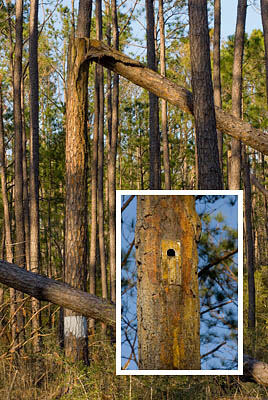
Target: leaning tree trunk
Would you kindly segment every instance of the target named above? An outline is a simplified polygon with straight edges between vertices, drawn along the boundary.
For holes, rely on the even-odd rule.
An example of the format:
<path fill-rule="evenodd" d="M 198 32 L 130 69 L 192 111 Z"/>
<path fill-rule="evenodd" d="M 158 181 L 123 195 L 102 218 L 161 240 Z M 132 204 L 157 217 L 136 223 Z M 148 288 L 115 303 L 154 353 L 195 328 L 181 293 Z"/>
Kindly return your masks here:
<path fill-rule="evenodd" d="M 139 86 L 144 88 L 155 94 L 159 97 L 165 99 L 172 104 L 178 107 L 185 112 L 193 114 L 193 96 L 191 92 L 185 88 L 177 84 L 162 76 L 156 72 L 151 70 L 138 61 L 133 59 L 97 40 L 91 40 L 87 42 L 88 50 L 84 63 L 89 59 L 94 61 L 115 72 Z M 222 109 L 215 107 L 216 121 L 217 129 L 239 140 L 268 156 L 268 134 L 261 130 L 255 128 L 247 122 L 235 117 Z"/>
<path fill-rule="evenodd" d="M 200 312 L 197 269 L 198 262 L 197 243 L 201 226 L 200 220 L 196 212 L 194 196 L 155 196 L 146 195 L 137 197 L 137 217 L 135 237 L 137 271 L 138 275 L 137 284 L 137 306 L 139 357 L 139 369 L 165 370 L 178 369 L 200 369 Z"/>

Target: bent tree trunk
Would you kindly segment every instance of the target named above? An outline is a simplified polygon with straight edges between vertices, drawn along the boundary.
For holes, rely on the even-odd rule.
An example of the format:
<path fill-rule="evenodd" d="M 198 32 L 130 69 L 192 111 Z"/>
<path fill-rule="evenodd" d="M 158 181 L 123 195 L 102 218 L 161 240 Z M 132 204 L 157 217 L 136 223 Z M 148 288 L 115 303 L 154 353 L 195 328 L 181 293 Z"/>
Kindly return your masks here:
<path fill-rule="evenodd" d="M 137 284 L 137 307 L 139 354 L 139 368 L 160 370 L 185 369 L 189 370 L 200 369 L 200 338 L 199 334 L 200 324 L 200 312 L 197 269 L 198 259 L 196 239 L 201 227 L 200 220 L 195 210 L 195 203 L 194 196 L 154 196 L 145 195 L 137 197 L 137 217 L 135 237 L 137 271 L 138 275 Z"/>
<path fill-rule="evenodd" d="M 155 72 L 146 67 L 141 63 L 128 57 L 122 53 L 113 49 L 101 42 L 96 40 L 87 40 L 87 52 L 83 62 L 89 59 L 96 62 L 126 78 L 137 85 L 146 89 L 155 94 L 159 97 L 165 99 L 185 112 L 193 114 L 193 99 L 190 91 Z M 239 140 L 268 156 L 268 135 L 267 133 L 255 128 L 248 123 L 231 115 L 218 107 L 215 107 L 216 127 L 223 132 Z M 86 41 L 85 38 L 79 40 Z"/>

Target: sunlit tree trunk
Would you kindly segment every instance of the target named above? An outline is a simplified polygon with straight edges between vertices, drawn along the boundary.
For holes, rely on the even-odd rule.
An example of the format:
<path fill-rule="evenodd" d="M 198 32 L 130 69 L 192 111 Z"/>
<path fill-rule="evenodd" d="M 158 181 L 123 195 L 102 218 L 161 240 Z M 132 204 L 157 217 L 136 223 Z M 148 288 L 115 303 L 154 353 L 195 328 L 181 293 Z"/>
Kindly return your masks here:
<path fill-rule="evenodd" d="M 197 245 L 201 227 L 200 220 L 196 212 L 194 196 L 145 196 L 137 196 L 137 217 L 135 235 L 137 273 L 137 310 L 139 354 L 139 369 L 200 369 L 200 336 L 199 332 L 200 324 L 200 312 L 197 269 L 198 262 Z"/>
<path fill-rule="evenodd" d="M 25 240 L 24 221 L 23 198 L 23 177 L 22 154 L 22 121 L 21 98 L 22 63 L 23 35 L 23 0 L 18 0 L 16 4 L 15 49 L 14 56 L 14 80 L 13 84 L 14 102 L 14 113 L 15 135 L 15 149 L 14 156 L 15 166 L 14 189 L 14 200 L 16 232 L 16 236 L 15 255 L 14 259 L 17 265 L 25 269 Z M 24 337 L 24 319 L 22 311 L 21 309 L 17 314 L 18 330 L 18 341 L 22 344 Z M 19 293 L 18 292 L 16 298 L 22 302 L 23 294 Z"/>
<path fill-rule="evenodd" d="M 159 122 L 159 116 L 158 97 L 151 93 L 149 93 L 149 132 L 150 140 L 149 144 L 150 150 L 150 189 L 161 189 L 160 168 L 160 145 Z M 147 64 L 149 68 L 155 71 L 156 69 L 155 51 L 154 22 L 154 0 L 145 0 L 146 14 L 146 27 L 147 49 Z"/>
<path fill-rule="evenodd" d="M 220 64 L 220 44 L 221 22 L 221 0 L 214 0 L 214 24 L 213 47 L 213 76 L 214 98 L 214 105 L 220 108 L 222 107 L 221 94 L 221 87 Z M 221 171 L 223 170 L 222 166 L 223 150 L 223 135 L 221 131 L 217 130 L 219 156 Z"/>
<path fill-rule="evenodd" d="M 38 69 L 38 0 L 31 0 L 30 7 L 30 25 L 29 48 L 29 64 L 30 98 L 30 160 L 29 177 L 30 189 L 29 193 L 30 226 L 30 268 L 32 272 L 38 273 L 40 272 L 39 259 L 39 92 Z M 32 309 L 33 315 L 32 326 L 35 333 L 33 344 L 35 351 L 39 351 L 41 347 L 41 338 L 39 334 L 40 324 L 40 316 L 39 314 L 40 304 L 38 300 L 34 299 L 32 301 Z"/>
<path fill-rule="evenodd" d="M 208 27 L 207 4 L 207 0 L 189 0 L 188 5 L 189 8 L 190 44 L 192 80 L 193 100 L 193 106 L 196 134 L 196 141 L 198 160 L 198 189 L 222 189 L 222 176 L 220 167 L 214 105 L 210 61 L 210 45 Z"/>
<path fill-rule="evenodd" d="M 108 171 L 108 180 L 109 202 L 109 238 L 110 260 L 110 274 L 111 300 L 115 303 L 116 291 L 116 216 L 115 212 L 116 208 L 116 162 L 117 148 L 118 126 L 119 89 L 119 75 L 115 74 L 113 76 L 112 101 L 112 108 L 111 133 L 109 139 Z M 113 46 L 117 51 L 119 48 L 119 39 L 117 15 L 117 4 L 116 0 L 112 0 L 112 26 Z"/>
<path fill-rule="evenodd" d="M 97 78 L 99 85 L 99 104 L 98 110 L 96 110 L 95 118 L 98 118 L 99 123 L 98 126 L 98 157 L 97 180 L 97 197 L 98 219 L 98 225 L 99 233 L 98 231 L 99 247 L 100 259 L 101 273 L 102 295 L 105 299 L 108 297 L 107 284 L 106 262 L 105 257 L 104 226 L 104 215 L 103 192 L 103 180 L 104 158 L 104 83 L 103 66 L 97 66 Z M 98 40 L 102 40 L 102 0 L 96 0 L 96 35 Z"/>
<path fill-rule="evenodd" d="M 88 70 L 89 66 L 87 62 L 80 66 L 81 62 L 85 56 L 86 47 L 84 42 L 75 38 L 70 39 L 68 58 L 68 67 L 66 117 L 66 206 L 65 229 L 65 281 L 75 287 L 84 290 L 86 289 L 87 251 L 87 148 L 87 122 L 88 102 L 87 98 L 88 82 Z M 88 364 L 87 327 L 87 322 L 85 317 L 78 313 L 65 309 L 64 322 L 64 338 L 65 354 L 73 360 L 82 360 Z M 87 0 L 82 0 L 79 5 L 77 32 L 78 37 L 89 37 L 90 31 L 90 22 L 91 1 Z"/>
<path fill-rule="evenodd" d="M 162 135 L 163 149 L 163 153 L 165 184 L 165 189 L 170 190 L 171 188 L 170 176 L 169 157 L 168 129 L 167 118 L 167 101 L 162 99 L 161 102 L 161 119 Z M 164 19 L 163 0 L 159 0 L 159 17 L 160 39 L 160 72 L 162 76 L 166 76 L 165 53 L 165 26 Z"/>
<path fill-rule="evenodd" d="M 3 112 L 2 89 L 2 78 L 0 74 L 0 162 L 1 184 L 1 189 L 3 206 L 4 218 L 4 224 L 5 246 L 5 256 L 7 261 L 11 263 L 13 262 L 12 240 L 11 229 L 11 219 L 9 209 L 7 187 L 6 164 L 5 148 L 4 141 L 4 133 Z M 11 288 L 9 289 L 10 295 L 10 314 L 11 334 L 11 338 L 15 344 L 16 338 L 16 327 L 15 306 L 15 302 L 16 294 L 15 289 Z"/>
<path fill-rule="evenodd" d="M 266 91 L 267 105 L 268 103 L 268 0 L 261 0 L 261 13 L 263 29 L 264 38 L 265 52 L 265 57 L 266 75 Z"/>
<path fill-rule="evenodd" d="M 252 217 L 252 200 L 251 193 L 250 172 L 250 168 L 248 156 L 244 148 L 243 149 L 243 172 L 244 194 L 244 207 L 245 213 L 244 217 L 245 221 L 245 239 L 246 255 L 248 278 L 248 328 L 255 328 L 255 289 L 254 266 L 254 249 L 253 240 Z"/>
<path fill-rule="evenodd" d="M 234 50 L 233 72 L 232 87 L 232 112 L 235 117 L 240 118 L 242 113 L 241 109 L 242 103 L 242 70 L 244 47 L 245 25 L 246 20 L 247 0 L 238 0 L 237 13 L 237 17 L 235 37 Z M 241 142 L 237 140 L 232 138 L 231 143 L 231 156 L 229 168 L 230 169 L 229 176 L 229 189 L 240 189 L 241 163 Z"/>

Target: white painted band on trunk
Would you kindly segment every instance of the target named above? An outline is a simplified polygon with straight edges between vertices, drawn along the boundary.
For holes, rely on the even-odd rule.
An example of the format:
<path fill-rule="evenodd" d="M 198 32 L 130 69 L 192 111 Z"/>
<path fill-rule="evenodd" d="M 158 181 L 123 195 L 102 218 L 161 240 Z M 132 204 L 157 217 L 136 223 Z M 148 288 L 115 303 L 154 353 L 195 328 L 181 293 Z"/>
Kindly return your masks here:
<path fill-rule="evenodd" d="M 77 338 L 83 338 L 87 336 L 87 321 L 85 317 L 83 316 L 65 316 L 64 319 L 64 336 L 68 336 L 71 334 Z"/>

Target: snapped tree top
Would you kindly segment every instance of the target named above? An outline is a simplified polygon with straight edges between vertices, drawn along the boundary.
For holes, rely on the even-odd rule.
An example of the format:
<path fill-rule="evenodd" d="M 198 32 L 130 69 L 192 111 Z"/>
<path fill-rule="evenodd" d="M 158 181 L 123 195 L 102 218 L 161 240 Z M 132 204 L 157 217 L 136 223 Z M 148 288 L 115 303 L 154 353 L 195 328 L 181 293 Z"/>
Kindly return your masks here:
<path fill-rule="evenodd" d="M 188 113 L 193 114 L 193 97 L 191 92 L 182 86 L 175 83 L 146 67 L 141 63 L 108 46 L 100 41 L 83 38 L 74 39 L 77 43 L 77 47 L 86 48 L 86 54 L 82 63 L 88 60 L 94 61 L 122 76 L 134 83 L 153 93 L 159 97 L 164 99 Z M 262 130 L 254 128 L 251 124 L 233 116 L 218 107 L 215 107 L 217 129 L 239 140 L 268 156 L 268 134 Z M 81 65 L 76 65 L 78 78 Z"/>

